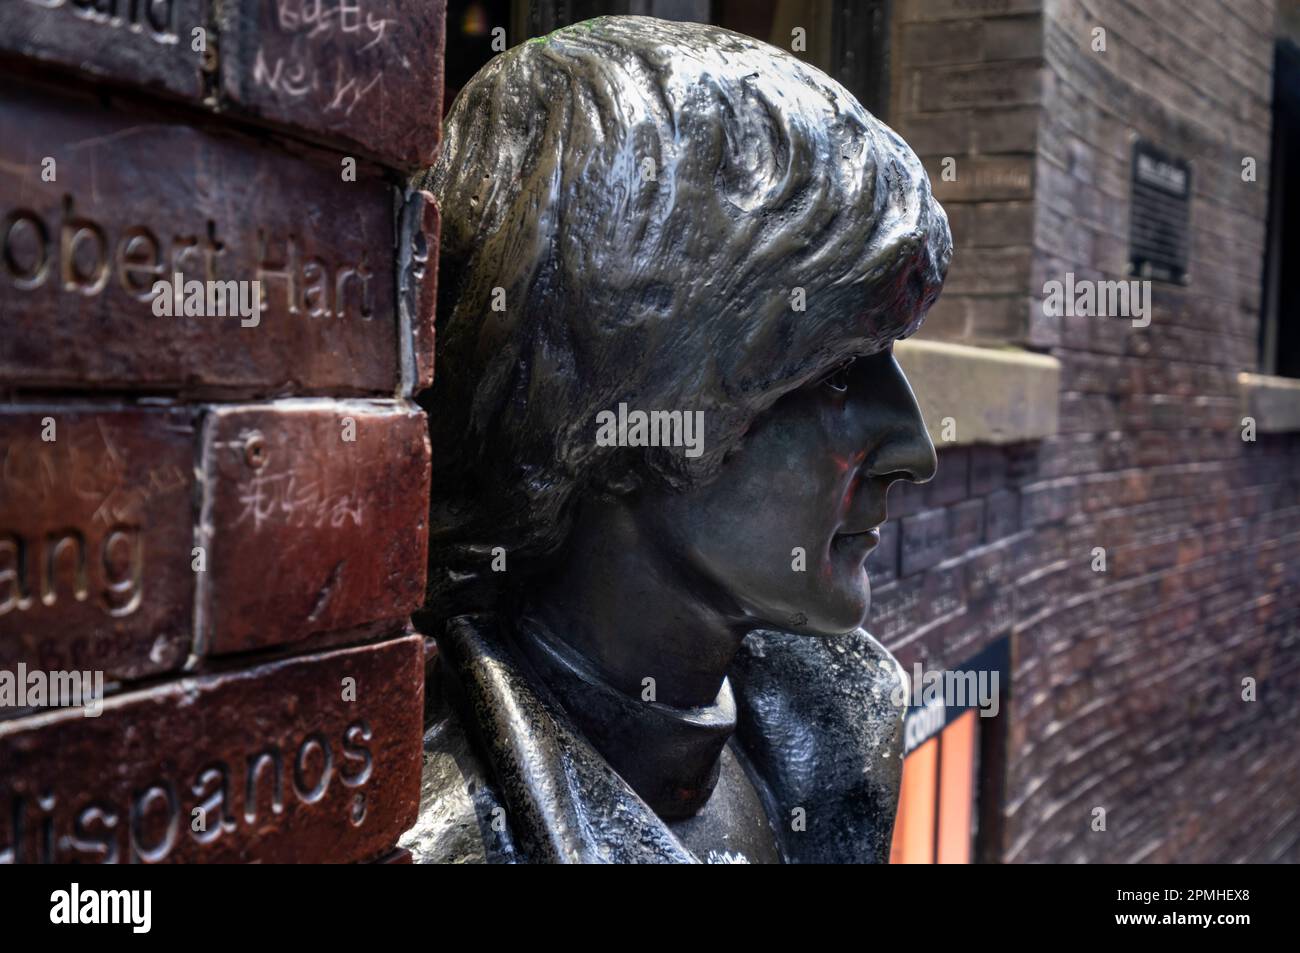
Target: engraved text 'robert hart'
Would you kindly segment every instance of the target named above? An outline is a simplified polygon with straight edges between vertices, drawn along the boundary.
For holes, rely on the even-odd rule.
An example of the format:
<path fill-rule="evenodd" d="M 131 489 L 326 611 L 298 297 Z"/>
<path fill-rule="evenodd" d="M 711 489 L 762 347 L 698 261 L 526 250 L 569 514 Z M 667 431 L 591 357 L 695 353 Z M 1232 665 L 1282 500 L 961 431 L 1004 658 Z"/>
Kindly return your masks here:
<path fill-rule="evenodd" d="M 226 249 L 216 222 L 209 221 L 203 234 L 175 232 L 167 239 L 167 230 L 137 222 L 115 230 L 75 212 L 73 196 L 64 196 L 62 221 L 51 223 L 29 207 L 6 210 L 0 232 L 0 271 L 18 291 L 35 291 L 52 284 L 65 293 L 94 297 L 114 287 L 144 303 L 156 300 L 158 285 L 177 273 L 200 276 L 204 282 L 224 282 L 237 277 L 221 266 Z M 246 278 L 261 285 L 261 309 L 320 318 L 359 316 L 365 320 L 374 316 L 374 274 L 363 253 L 360 263 L 340 263 L 304 253 L 298 235 L 271 233 L 258 229 L 258 264 Z"/>

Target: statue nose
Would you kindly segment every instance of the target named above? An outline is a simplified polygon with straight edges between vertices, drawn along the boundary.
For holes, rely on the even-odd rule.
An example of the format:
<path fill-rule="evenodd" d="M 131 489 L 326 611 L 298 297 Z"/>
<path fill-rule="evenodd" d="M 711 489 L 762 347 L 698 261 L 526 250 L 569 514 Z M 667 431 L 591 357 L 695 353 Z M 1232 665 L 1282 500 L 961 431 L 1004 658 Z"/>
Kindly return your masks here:
<path fill-rule="evenodd" d="M 936 451 L 918 411 L 905 429 L 896 432 L 882 445 L 870 467 L 871 475 L 893 482 L 903 480 L 915 483 L 926 483 L 934 478 L 937 468 Z"/>
<path fill-rule="evenodd" d="M 890 483 L 901 479 L 916 483 L 928 483 L 935 475 L 937 468 L 936 452 L 915 397 L 905 374 L 891 355 L 886 368 L 886 377 L 878 393 L 878 400 L 887 407 L 890 424 L 885 438 L 880 442 L 868 463 L 868 471 L 871 476 L 886 479 Z"/>

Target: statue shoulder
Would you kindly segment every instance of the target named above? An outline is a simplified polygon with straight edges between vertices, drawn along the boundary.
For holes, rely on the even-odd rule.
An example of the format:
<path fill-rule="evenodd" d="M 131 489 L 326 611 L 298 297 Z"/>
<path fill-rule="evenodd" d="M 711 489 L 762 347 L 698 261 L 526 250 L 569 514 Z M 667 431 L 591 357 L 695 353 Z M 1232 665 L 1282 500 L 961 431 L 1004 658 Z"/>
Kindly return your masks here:
<path fill-rule="evenodd" d="M 763 674 L 765 682 L 785 684 L 794 681 L 794 687 L 811 686 L 820 703 L 828 701 L 821 691 L 828 683 L 836 689 L 834 700 L 841 696 L 869 696 L 872 701 L 891 700 L 897 708 L 905 697 L 906 672 L 889 650 L 865 629 L 858 629 L 844 635 L 831 638 L 817 637 L 770 630 L 754 630 L 744 640 L 739 657 L 740 667 L 748 674 Z"/>
<path fill-rule="evenodd" d="M 901 777 L 904 672 L 889 650 L 863 629 L 831 639 L 767 630 L 750 632 L 733 664 L 732 677 L 738 705 L 738 738 L 782 816 L 799 807 L 807 818 L 807 831 L 783 844 L 786 854 L 798 862 L 886 862 Z"/>

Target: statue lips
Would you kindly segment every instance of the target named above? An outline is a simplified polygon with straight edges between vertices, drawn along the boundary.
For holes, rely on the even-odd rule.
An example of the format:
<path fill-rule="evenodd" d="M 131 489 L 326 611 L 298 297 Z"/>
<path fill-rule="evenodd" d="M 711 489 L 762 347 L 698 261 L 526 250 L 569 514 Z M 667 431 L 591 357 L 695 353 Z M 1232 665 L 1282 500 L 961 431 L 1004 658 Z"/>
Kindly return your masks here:
<path fill-rule="evenodd" d="M 858 531 L 837 533 L 834 540 L 837 545 L 847 544 L 852 546 L 865 545 L 862 555 L 864 556 L 872 551 L 880 543 L 880 535 L 879 524 L 869 529 Z"/>

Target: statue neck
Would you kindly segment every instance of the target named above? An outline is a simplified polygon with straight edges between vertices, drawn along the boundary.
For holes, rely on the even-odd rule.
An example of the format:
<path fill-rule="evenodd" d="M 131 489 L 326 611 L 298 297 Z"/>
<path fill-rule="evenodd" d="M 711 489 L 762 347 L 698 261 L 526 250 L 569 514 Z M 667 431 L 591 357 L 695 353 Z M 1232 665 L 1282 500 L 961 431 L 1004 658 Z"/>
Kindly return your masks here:
<path fill-rule="evenodd" d="M 662 553 L 668 548 L 646 535 L 620 499 L 584 501 L 564 553 L 556 560 L 557 569 L 539 584 L 526 601 L 526 614 L 540 620 L 558 639 L 584 659 L 599 678 L 631 697 L 640 698 L 650 685 L 654 701 L 678 708 L 706 707 L 714 702 L 742 640 L 754 625 L 738 610 L 722 611 L 731 601 L 725 594 Z"/>
<path fill-rule="evenodd" d="M 749 627 L 739 613 L 719 611 L 727 600 L 696 578 L 688 578 L 683 567 L 662 557 L 656 539 L 648 538 L 627 508 L 617 499 L 585 499 L 555 572 L 528 595 L 520 640 L 525 652 L 574 720 L 603 756 L 662 817 L 688 816 L 707 800 L 717 776 L 717 758 L 734 728 L 734 705 L 726 674 Z"/>
<path fill-rule="evenodd" d="M 669 820 L 693 816 L 707 802 L 718 779 L 720 754 L 735 728 L 736 710 L 730 683 L 724 678 L 717 696 L 706 706 L 678 708 L 651 700 L 649 687 L 639 696 L 630 695 L 604 680 L 586 661 L 536 619 L 525 617 L 516 626 L 516 642 L 535 672 L 581 732 L 611 766 L 658 815 Z"/>

